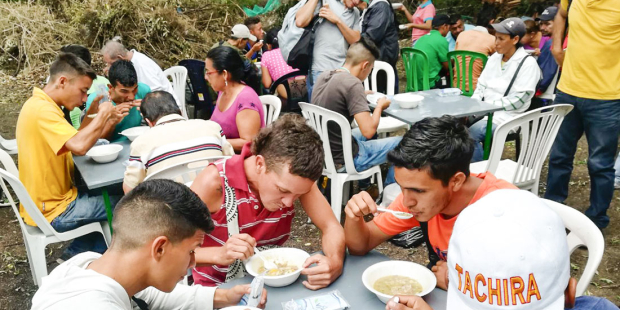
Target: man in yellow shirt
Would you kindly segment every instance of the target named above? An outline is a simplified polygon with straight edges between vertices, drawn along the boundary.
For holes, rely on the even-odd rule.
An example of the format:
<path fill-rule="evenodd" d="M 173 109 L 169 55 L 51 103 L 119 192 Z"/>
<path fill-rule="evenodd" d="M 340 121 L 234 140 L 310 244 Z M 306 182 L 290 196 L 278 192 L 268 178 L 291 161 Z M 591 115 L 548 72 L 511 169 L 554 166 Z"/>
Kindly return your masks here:
<path fill-rule="evenodd" d="M 103 198 L 90 196 L 85 193 L 79 193 L 72 180 L 74 169 L 72 154 L 83 155 L 94 145 L 104 129 L 117 123 L 122 114 L 114 108 L 110 102 L 100 103 L 97 115 L 90 124 L 78 131 L 65 120 L 61 107 L 70 111 L 86 102 L 87 92 L 96 76 L 92 68 L 81 59 L 70 53 L 61 53 L 50 67 L 50 81 L 43 89 L 34 88 L 33 95 L 23 106 L 17 122 L 16 135 L 19 152 L 18 159 L 19 177 L 36 205 L 45 217 L 58 232 L 68 231 L 92 222 L 105 220 L 106 216 Z M 71 256 L 85 250 L 96 250 L 102 253 L 105 249 L 105 243 L 102 237 L 96 233 L 75 240 L 67 250 L 66 255 Z M 37 225 L 21 206 L 20 213 L 28 225 Z M 114 204 L 118 199 L 111 198 Z"/>
<path fill-rule="evenodd" d="M 552 148 L 549 163 L 548 183 L 545 198 L 560 202 L 564 201 L 568 195 L 568 186 L 573 166 L 573 161 L 578 141 L 585 132 L 589 147 L 588 168 L 591 181 L 590 207 L 584 213 L 601 229 L 606 228 L 610 221 L 607 212 L 613 195 L 614 185 L 614 159 L 620 132 L 620 63 L 617 57 L 620 53 L 620 2 L 616 0 L 562 0 L 561 7 L 554 20 L 553 43 L 552 51 L 559 64 L 563 66 L 555 102 L 573 104 L 574 108 L 565 118 Z M 562 43 L 567 17 L 569 22 L 569 44 L 564 54 Z"/>

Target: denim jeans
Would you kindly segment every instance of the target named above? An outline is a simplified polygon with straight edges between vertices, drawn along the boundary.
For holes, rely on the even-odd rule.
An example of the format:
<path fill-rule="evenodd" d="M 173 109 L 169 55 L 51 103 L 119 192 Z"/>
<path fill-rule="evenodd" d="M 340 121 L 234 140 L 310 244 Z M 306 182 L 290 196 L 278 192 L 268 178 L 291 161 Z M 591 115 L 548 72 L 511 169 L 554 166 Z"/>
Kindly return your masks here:
<path fill-rule="evenodd" d="M 68 205 L 66 210 L 57 217 L 51 222 L 51 226 L 58 232 L 64 232 L 75 229 L 86 224 L 107 220 L 104 200 L 102 196 L 93 196 L 82 192 L 78 192 L 78 197 Z M 90 234 L 74 239 L 70 245 L 63 254 L 62 258 L 66 260 L 77 254 L 88 251 L 97 252 L 103 254 L 107 248 L 105 241 L 102 235 L 98 233 L 90 233 Z M 110 201 L 113 208 L 120 199 L 120 196 L 110 196 Z"/>
<path fill-rule="evenodd" d="M 604 298 L 589 296 L 581 296 L 576 298 L 575 305 L 571 310 L 617 310 L 618 308 L 613 303 L 608 300 Z"/>
<path fill-rule="evenodd" d="M 472 138 L 475 142 L 475 146 L 473 156 L 471 162 L 478 162 L 483 160 L 484 154 L 484 150 L 483 145 L 485 141 L 487 126 L 488 120 L 485 118 L 473 124 L 469 129 L 469 133 Z M 492 132 L 494 132 L 498 125 L 494 124 L 492 126 Z"/>
<path fill-rule="evenodd" d="M 585 213 L 600 229 L 607 227 L 609 223 L 607 212 L 613 195 L 614 185 L 614 161 L 618 144 L 618 136 L 620 132 L 620 100 L 600 100 L 580 98 L 558 91 L 555 102 L 574 105 L 574 109 L 566 116 L 560 128 L 556 139 L 552 147 L 549 162 L 549 171 L 545 198 L 563 203 L 568 196 L 568 187 L 573 167 L 573 161 L 579 139 L 585 133 L 588 144 L 588 158 L 587 162 L 591 185 L 590 200 L 590 206 Z"/>
<path fill-rule="evenodd" d="M 313 87 L 318 77 L 324 71 L 320 71 L 310 70 L 310 73 L 312 77 L 311 81 L 309 81 L 307 80 L 306 82 L 308 97 L 309 102 L 313 101 L 312 100 L 312 93 Z"/>
<path fill-rule="evenodd" d="M 353 159 L 356 170 L 361 171 L 367 170 L 374 166 L 382 164 L 387 162 L 387 153 L 396 147 L 402 139 L 402 137 L 393 137 L 369 140 L 364 137 L 357 127 L 356 129 L 352 130 L 352 134 L 356 141 L 359 147 L 358 154 Z M 384 185 L 384 187 L 395 182 L 394 175 L 394 169 L 393 166 L 389 168 Z"/>

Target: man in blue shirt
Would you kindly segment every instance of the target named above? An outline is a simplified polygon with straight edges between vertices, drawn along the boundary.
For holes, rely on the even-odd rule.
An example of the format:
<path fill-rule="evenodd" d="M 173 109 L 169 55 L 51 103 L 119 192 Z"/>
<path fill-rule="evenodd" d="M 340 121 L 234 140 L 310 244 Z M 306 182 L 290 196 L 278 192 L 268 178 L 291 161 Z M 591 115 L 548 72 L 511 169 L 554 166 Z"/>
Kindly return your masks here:
<path fill-rule="evenodd" d="M 449 47 L 450 52 L 455 50 L 456 41 L 460 33 L 467 30 L 472 30 L 475 26 L 468 24 L 464 24 L 461 14 L 451 14 L 450 17 L 451 20 L 450 31 L 446 36 L 446 40 L 448 41 Z"/>
<path fill-rule="evenodd" d="M 122 115 L 119 122 L 107 124 L 102 133 L 101 138 L 107 139 L 114 143 L 127 139 L 119 133 L 123 130 L 134 127 L 140 126 L 142 122 L 142 117 L 138 108 L 142 100 L 151 90 L 149 86 L 145 84 L 137 82 L 137 74 L 132 62 L 125 60 L 118 60 L 112 64 L 109 70 L 108 77 L 110 84 L 103 86 L 95 92 L 89 95 L 86 104 L 87 116 L 82 120 L 82 126 L 87 125 L 92 118 L 88 116 L 97 113 L 100 97 L 104 96 L 106 91 L 109 99 L 115 107 L 116 113 Z"/>

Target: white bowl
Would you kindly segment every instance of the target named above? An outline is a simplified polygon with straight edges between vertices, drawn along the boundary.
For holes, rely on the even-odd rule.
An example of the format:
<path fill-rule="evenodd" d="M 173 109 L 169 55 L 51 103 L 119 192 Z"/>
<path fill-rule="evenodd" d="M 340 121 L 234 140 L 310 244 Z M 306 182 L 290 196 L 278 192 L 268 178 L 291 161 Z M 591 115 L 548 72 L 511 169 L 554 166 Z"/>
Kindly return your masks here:
<path fill-rule="evenodd" d="M 423 291 L 416 295 L 423 296 L 431 292 L 436 286 L 436 276 L 426 267 L 416 263 L 404 261 L 385 261 L 373 265 L 367 268 L 362 275 L 362 281 L 366 288 L 377 296 L 382 302 L 387 303 L 393 296 L 381 293 L 377 291 L 373 288 L 374 283 L 379 279 L 386 276 L 397 275 L 409 277 L 414 279 L 420 283 L 423 288 Z"/>
<path fill-rule="evenodd" d="M 412 109 L 417 107 L 424 99 L 424 97 L 420 95 L 408 93 L 404 93 L 406 94 L 398 94 L 394 96 L 394 102 L 395 102 L 401 107 L 399 108 L 408 109 Z"/>
<path fill-rule="evenodd" d="M 299 276 L 302 269 L 302 266 L 305 261 L 310 255 L 306 252 L 302 250 L 294 248 L 276 248 L 263 251 L 251 257 L 246 263 L 246 268 L 249 274 L 255 277 L 259 275 L 258 269 L 263 265 L 263 261 L 259 256 L 265 259 L 271 260 L 276 259 L 284 259 L 290 263 L 299 267 L 295 272 L 279 276 L 263 276 L 265 284 L 272 287 L 281 287 L 289 285 L 296 281 Z"/>
<path fill-rule="evenodd" d="M 404 5 L 401 3 L 392 3 L 392 8 L 395 10 L 399 9 Z"/>
<path fill-rule="evenodd" d="M 133 141 L 139 136 L 150 129 L 150 127 L 146 126 L 140 126 L 136 127 L 133 127 L 125 130 L 120 133 L 120 134 L 125 136 L 131 141 Z"/>
<path fill-rule="evenodd" d="M 118 155 L 123 148 L 123 146 L 118 144 L 109 144 L 105 145 L 101 145 L 92 147 L 85 155 L 91 157 L 95 161 L 99 163 L 106 163 L 114 161 L 118 156 Z"/>
<path fill-rule="evenodd" d="M 247 306 L 232 306 L 230 307 L 222 308 L 219 310 L 261 310 L 261 309 L 253 307 Z"/>

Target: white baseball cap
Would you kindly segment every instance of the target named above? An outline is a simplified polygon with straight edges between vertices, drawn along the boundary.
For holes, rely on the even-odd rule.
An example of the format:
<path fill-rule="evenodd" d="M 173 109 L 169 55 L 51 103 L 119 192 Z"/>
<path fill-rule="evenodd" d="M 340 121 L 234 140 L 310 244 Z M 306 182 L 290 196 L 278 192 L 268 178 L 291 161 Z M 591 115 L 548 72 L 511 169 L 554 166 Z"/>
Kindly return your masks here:
<path fill-rule="evenodd" d="M 527 191 L 509 189 L 494 191 L 470 206 L 460 213 L 454 227 L 449 245 L 448 266 L 449 280 L 447 310 L 515 309 L 542 310 L 563 310 L 565 302 L 564 293 L 570 278 L 570 262 L 565 227 L 560 217 L 538 197 Z"/>
<path fill-rule="evenodd" d="M 249 28 L 243 24 L 238 24 L 234 26 L 233 27 L 231 36 L 236 38 L 243 39 L 249 39 L 252 41 L 257 41 L 257 40 L 256 36 L 252 35 L 250 32 Z"/>

